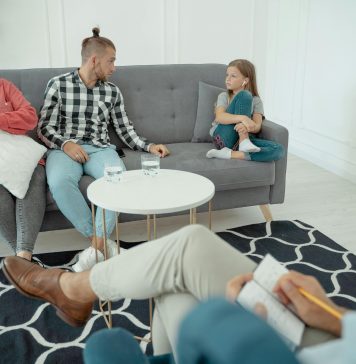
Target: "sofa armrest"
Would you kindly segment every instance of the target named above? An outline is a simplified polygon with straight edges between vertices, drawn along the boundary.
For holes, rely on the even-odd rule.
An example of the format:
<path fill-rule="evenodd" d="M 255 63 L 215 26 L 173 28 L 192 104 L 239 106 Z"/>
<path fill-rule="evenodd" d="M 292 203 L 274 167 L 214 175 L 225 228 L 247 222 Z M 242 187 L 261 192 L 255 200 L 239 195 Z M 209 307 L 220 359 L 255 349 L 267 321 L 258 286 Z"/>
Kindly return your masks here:
<path fill-rule="evenodd" d="M 262 139 L 272 140 L 281 144 L 287 149 L 288 145 L 288 130 L 283 126 L 277 124 L 269 120 L 265 119 L 262 124 L 262 128 L 258 136 Z"/>
<path fill-rule="evenodd" d="M 264 120 L 262 124 L 262 129 L 258 136 L 263 139 L 271 140 L 283 145 L 285 149 L 285 156 L 281 159 L 275 162 L 275 180 L 274 185 L 271 185 L 270 194 L 270 203 L 273 204 L 279 203 L 283 203 L 285 195 L 286 175 L 287 162 L 288 142 L 288 129 L 269 120 Z"/>

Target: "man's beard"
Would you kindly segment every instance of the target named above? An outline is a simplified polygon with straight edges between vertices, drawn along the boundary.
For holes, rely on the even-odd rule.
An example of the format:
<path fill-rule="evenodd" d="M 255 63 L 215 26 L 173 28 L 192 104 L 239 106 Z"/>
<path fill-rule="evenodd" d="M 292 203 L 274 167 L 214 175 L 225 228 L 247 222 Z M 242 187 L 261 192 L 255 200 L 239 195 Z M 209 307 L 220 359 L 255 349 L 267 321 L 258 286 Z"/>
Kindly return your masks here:
<path fill-rule="evenodd" d="M 98 72 L 96 68 L 97 66 L 96 67 L 95 65 L 94 70 L 97 80 L 104 82 L 108 81 L 107 80 L 107 77 L 102 71 L 101 67 L 100 67 Z"/>

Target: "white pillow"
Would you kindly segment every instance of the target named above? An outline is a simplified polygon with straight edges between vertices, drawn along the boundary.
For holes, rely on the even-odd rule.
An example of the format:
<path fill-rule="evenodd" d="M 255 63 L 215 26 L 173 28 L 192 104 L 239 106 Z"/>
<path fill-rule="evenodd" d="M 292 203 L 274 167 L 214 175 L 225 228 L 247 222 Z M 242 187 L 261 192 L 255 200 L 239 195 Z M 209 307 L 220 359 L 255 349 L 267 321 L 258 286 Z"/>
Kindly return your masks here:
<path fill-rule="evenodd" d="M 29 137 L 24 135 L 14 135 L 0 130 L 0 184 L 4 186 L 11 193 L 18 198 L 23 199 L 27 192 L 32 175 L 39 161 L 47 149 Z"/>

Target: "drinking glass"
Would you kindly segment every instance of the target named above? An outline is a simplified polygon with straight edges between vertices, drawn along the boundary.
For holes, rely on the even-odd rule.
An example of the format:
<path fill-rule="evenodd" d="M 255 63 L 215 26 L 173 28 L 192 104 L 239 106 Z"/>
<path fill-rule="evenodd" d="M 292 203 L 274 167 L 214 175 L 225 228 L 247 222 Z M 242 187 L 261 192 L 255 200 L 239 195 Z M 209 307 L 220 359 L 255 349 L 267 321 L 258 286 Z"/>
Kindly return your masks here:
<path fill-rule="evenodd" d="M 106 181 L 113 183 L 117 183 L 121 180 L 123 172 L 123 169 L 119 162 L 115 163 L 116 162 L 108 162 L 106 163 L 105 164 L 104 173 L 104 177 Z"/>
<path fill-rule="evenodd" d="M 152 177 L 157 175 L 159 171 L 160 167 L 160 156 L 151 154 L 142 154 L 141 157 L 141 165 L 144 175 L 150 176 Z"/>

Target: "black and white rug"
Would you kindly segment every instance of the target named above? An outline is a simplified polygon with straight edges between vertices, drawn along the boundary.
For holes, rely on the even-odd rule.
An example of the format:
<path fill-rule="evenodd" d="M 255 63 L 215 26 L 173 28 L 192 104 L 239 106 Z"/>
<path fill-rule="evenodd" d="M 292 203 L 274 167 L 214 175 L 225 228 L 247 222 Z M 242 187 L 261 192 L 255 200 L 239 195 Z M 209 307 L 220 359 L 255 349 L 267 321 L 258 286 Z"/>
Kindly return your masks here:
<path fill-rule="evenodd" d="M 257 262 L 268 252 L 288 268 L 316 276 L 321 282 L 328 294 L 335 302 L 351 309 L 356 309 L 356 256 L 333 241 L 311 226 L 299 221 L 273 221 L 275 222 L 250 225 L 224 231 L 218 234 L 230 244 Z M 28 363 L 82 363 L 82 351 L 89 336 L 94 332 L 106 326 L 97 306 L 91 318 L 84 328 L 73 328 L 65 324 L 55 315 L 54 310 L 49 304 L 27 298 L 17 293 L 13 287 L 9 285 L 0 269 L 0 363 Z M 138 336 L 149 336 L 148 309 L 148 301 L 138 301 L 126 299 L 113 304 L 113 325 L 123 327 Z M 74 262 L 72 260 L 76 252 L 63 252 L 38 255 L 39 259 L 48 266 L 66 267 Z M 149 354 L 152 350 L 151 345 L 142 341 L 141 346 Z"/>

